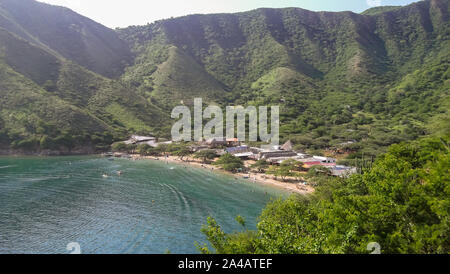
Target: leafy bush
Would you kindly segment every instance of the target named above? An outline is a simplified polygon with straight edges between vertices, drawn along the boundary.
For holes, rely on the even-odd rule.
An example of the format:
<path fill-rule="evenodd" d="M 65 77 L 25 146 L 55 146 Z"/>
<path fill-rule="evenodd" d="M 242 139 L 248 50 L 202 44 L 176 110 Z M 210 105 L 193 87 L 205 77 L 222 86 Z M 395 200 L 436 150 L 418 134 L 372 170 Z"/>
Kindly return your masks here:
<path fill-rule="evenodd" d="M 448 137 L 444 139 L 432 138 L 391 146 L 388 153 L 381 156 L 374 164 L 372 168 L 361 175 L 354 175 L 348 179 L 332 178 L 323 181 L 318 185 L 315 193 L 308 196 L 293 196 L 286 201 L 278 200 L 268 205 L 261 215 L 258 230 L 251 233 L 242 233 L 226 234 L 213 219 L 209 219 L 207 224 L 202 230 L 217 253 L 297 254 L 302 253 L 368 253 L 367 246 L 370 242 L 380 243 L 382 253 L 391 253 L 448 254 L 450 250 L 450 225 L 449 221 L 450 195 L 450 153 Z M 205 253 L 211 252 L 206 246 L 199 249 Z"/>

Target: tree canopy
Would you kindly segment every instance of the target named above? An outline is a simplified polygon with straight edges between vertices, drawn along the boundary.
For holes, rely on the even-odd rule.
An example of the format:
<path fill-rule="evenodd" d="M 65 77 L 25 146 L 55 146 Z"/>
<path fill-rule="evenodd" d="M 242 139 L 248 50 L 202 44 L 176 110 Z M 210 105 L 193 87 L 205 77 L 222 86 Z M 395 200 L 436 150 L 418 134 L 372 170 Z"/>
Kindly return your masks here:
<path fill-rule="evenodd" d="M 215 251 L 219 253 L 268 253 L 272 254 L 323 253 L 369 253 L 366 246 L 372 241 L 380 244 L 382 253 L 439 253 L 446 254 L 450 252 L 450 166 L 449 139 L 429 138 L 410 143 L 404 143 L 392 146 L 387 153 L 378 158 L 372 168 L 346 179 L 332 178 L 319 184 L 314 194 L 306 196 L 293 196 L 285 201 L 279 200 L 270 203 L 263 212 L 257 227 L 257 231 L 228 234 L 224 233 L 214 219 L 209 219 L 203 230 Z M 203 246 L 202 252 L 212 252 Z"/>
<path fill-rule="evenodd" d="M 223 154 L 214 164 L 219 166 L 225 170 L 228 171 L 233 172 L 237 172 L 245 168 L 243 161 L 241 159 L 230 154 Z"/>
<path fill-rule="evenodd" d="M 215 150 L 203 150 L 199 151 L 194 154 L 194 158 L 196 159 L 200 159 L 204 162 L 202 163 L 207 163 L 208 160 L 212 160 L 216 158 L 218 156 Z"/>

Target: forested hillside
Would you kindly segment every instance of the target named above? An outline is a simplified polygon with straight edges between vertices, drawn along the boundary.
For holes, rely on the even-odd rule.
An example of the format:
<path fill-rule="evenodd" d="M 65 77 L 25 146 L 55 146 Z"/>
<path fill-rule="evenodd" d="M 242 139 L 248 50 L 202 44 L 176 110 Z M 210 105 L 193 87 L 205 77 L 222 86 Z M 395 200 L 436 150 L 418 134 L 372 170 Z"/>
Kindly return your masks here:
<path fill-rule="evenodd" d="M 342 149 L 375 155 L 391 144 L 406 140 L 411 140 L 435 130 L 429 124 L 433 116 L 448 117 L 449 64 L 450 58 L 449 25 L 448 20 L 449 0 L 434 0 L 415 3 L 406 7 L 392 7 L 371 9 L 362 14 L 321 12 L 313 12 L 296 8 L 280 9 L 262 9 L 235 14 L 195 15 L 161 21 L 146 26 L 132 27 L 120 30 L 121 37 L 126 40 L 137 56 L 135 65 L 128 68 L 122 79 L 138 89 L 141 95 L 156 101 L 170 109 L 182 99 L 190 100 L 195 96 L 214 99 L 218 103 L 253 105 L 282 105 L 282 132 L 284 139 L 292 139 L 299 149 L 321 150 L 350 141 L 354 143 Z M 179 69 L 184 66 L 189 67 L 189 71 Z M 215 96 L 222 93 L 227 96 Z"/>
<path fill-rule="evenodd" d="M 0 3 L 0 147 L 4 154 L 10 151 L 21 152 L 51 151 L 69 153 L 74 150 L 78 153 L 91 153 L 97 150 L 106 150 L 114 140 L 125 138 L 131 132 L 147 133 L 154 130 L 155 125 L 159 126 L 167 121 L 167 114 L 161 111 L 115 77 L 122 74 L 124 68 L 131 59 L 132 55 L 126 44 L 120 40 L 115 32 L 69 10 L 28 0 L 7 1 L 3 0 Z M 81 28 L 74 32 L 74 27 Z"/>
<path fill-rule="evenodd" d="M 121 75 L 125 66 L 132 62 L 132 55 L 129 49 L 124 42 L 120 39 L 114 31 L 103 26 L 66 8 L 48 5 L 32 0 L 0 0 L 0 27 L 7 30 L 25 40 L 48 49 L 54 53 L 74 62 L 104 76 L 113 77 L 117 77 Z"/>
<path fill-rule="evenodd" d="M 134 26 L 113 31 L 67 9 L 28 0 L 0 0 L 0 40 L 1 88 L 0 133 L 2 147 L 39 151 L 42 138 L 82 140 L 77 143 L 97 144 L 93 147 L 104 148 L 112 141 L 133 133 L 152 134 L 162 137 L 170 137 L 172 107 L 181 103 L 190 105 L 195 97 L 202 97 L 204 102 L 222 105 L 280 105 L 282 113 L 281 133 L 284 140 L 291 139 L 298 149 L 319 153 L 338 151 L 352 158 L 377 155 L 393 144 L 431 134 L 448 135 L 450 114 L 449 84 L 449 0 L 422 1 L 403 7 L 378 7 L 359 14 L 348 12 L 313 12 L 297 8 L 263 9 L 233 14 L 192 15 L 160 21 L 144 26 Z M 25 111 L 20 100 L 40 94 L 41 100 L 31 100 Z M 41 123 L 58 128 L 58 132 L 42 131 Z M 101 138 L 94 141 L 79 137 L 80 133 Z M 66 146 L 58 141 L 52 146 L 56 149 Z M 66 114 L 56 112 L 55 107 Z"/>

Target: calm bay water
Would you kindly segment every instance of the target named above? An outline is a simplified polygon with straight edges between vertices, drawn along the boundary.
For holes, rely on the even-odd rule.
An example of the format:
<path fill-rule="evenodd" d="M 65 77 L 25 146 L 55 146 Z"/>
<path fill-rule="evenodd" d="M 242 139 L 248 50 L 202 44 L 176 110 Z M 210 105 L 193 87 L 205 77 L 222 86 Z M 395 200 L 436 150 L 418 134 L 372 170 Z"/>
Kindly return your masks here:
<path fill-rule="evenodd" d="M 0 157 L 0 254 L 9 253 L 70 253 L 65 249 L 69 242 L 79 242 L 82 253 L 122 253 L 145 254 L 170 252 L 175 253 L 197 253 L 194 242 L 205 243 L 205 238 L 200 231 L 208 216 L 213 216 L 227 233 L 241 229 L 234 219 L 238 215 L 245 216 L 249 228 L 255 228 L 257 219 L 265 205 L 273 198 L 286 197 L 286 192 L 229 176 L 203 169 L 156 161 L 133 161 L 121 159 L 113 161 L 97 157 L 66 157 L 44 158 L 32 157 L 26 158 Z M 119 170 L 123 171 L 123 176 L 116 175 Z M 103 178 L 102 174 L 108 174 L 109 178 Z"/>

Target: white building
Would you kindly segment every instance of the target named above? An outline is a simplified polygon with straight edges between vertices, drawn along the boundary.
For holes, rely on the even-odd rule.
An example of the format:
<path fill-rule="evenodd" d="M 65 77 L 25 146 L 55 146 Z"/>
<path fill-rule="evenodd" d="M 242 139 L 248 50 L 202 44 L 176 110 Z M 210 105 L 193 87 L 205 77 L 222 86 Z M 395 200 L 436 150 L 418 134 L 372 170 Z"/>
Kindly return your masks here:
<path fill-rule="evenodd" d="M 124 143 L 128 145 L 133 144 L 137 145 L 146 144 L 153 146 L 156 144 L 156 138 L 151 136 L 144 136 L 132 135 L 130 139 L 124 142 Z"/>

